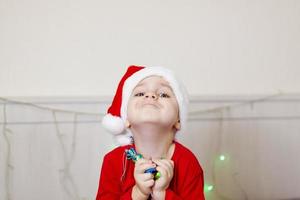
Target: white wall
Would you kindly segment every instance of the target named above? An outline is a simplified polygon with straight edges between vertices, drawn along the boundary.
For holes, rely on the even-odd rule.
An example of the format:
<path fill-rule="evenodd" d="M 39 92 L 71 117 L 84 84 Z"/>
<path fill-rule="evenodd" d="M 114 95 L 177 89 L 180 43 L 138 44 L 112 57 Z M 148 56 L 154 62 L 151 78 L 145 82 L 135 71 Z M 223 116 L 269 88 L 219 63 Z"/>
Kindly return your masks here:
<path fill-rule="evenodd" d="M 300 91 L 300 56 L 300 1 L 293 0 L 279 1 L 272 0 L 264 1 L 256 0 L 242 1 L 238 0 L 216 1 L 173 1 L 142 1 L 138 0 L 128 1 L 120 1 L 78 0 L 74 1 L 62 0 L 43 1 L 39 0 L 16 1 L 0 0 L 0 96 L 46 96 L 57 95 L 62 96 L 79 95 L 113 95 L 117 82 L 127 66 L 131 64 L 148 65 L 162 65 L 174 69 L 186 85 L 191 95 L 214 94 L 257 94 L 276 93 L 280 90 L 287 93 Z"/>

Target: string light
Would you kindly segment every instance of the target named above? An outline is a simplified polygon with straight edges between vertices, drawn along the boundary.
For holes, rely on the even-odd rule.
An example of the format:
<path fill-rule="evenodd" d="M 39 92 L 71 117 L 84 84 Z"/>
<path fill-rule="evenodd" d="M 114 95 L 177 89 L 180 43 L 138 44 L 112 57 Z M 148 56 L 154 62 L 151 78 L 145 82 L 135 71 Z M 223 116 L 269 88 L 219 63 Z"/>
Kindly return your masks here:
<path fill-rule="evenodd" d="M 220 155 L 219 158 L 219 160 L 224 161 L 226 159 L 225 155 Z"/>
<path fill-rule="evenodd" d="M 61 178 L 62 185 L 66 193 L 71 199 L 78 200 L 80 199 L 78 192 L 77 186 L 70 170 L 71 165 L 75 155 L 76 143 L 77 123 L 77 114 L 74 115 L 74 125 L 72 135 L 72 140 L 71 151 L 69 155 L 67 149 L 67 148 L 65 143 L 63 139 L 63 135 L 57 122 L 57 114 L 54 110 L 52 113 L 54 118 L 56 131 L 56 135 L 59 141 L 63 157 L 64 166 L 63 169 L 59 170 L 61 174 L 60 178 Z"/>
<path fill-rule="evenodd" d="M 212 191 L 214 187 L 213 185 L 209 184 L 205 184 L 204 187 L 204 192 L 207 193 Z"/>

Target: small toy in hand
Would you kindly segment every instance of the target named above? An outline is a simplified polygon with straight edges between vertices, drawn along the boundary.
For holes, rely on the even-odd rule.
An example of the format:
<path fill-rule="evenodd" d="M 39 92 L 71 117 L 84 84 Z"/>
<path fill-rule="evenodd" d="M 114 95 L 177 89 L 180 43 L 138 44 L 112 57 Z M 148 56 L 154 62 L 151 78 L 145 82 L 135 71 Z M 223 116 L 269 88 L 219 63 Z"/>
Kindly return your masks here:
<path fill-rule="evenodd" d="M 140 154 L 137 154 L 137 153 L 134 148 L 130 148 L 125 150 L 126 156 L 128 160 L 132 160 L 134 163 L 139 159 L 143 158 L 144 157 Z M 160 172 L 159 172 L 154 168 L 150 168 L 146 170 L 145 169 L 145 173 L 150 173 L 154 175 L 154 180 L 157 180 L 161 176 Z"/>

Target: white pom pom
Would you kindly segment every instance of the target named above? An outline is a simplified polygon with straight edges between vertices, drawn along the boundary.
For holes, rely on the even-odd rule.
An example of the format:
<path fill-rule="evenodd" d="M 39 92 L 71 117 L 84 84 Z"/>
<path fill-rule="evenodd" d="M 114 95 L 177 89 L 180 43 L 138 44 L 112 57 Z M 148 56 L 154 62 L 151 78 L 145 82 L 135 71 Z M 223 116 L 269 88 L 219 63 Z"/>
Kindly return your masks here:
<path fill-rule="evenodd" d="M 113 134 L 118 135 L 116 134 L 121 134 L 125 129 L 125 125 L 123 121 L 120 117 L 114 116 L 110 114 L 108 114 L 104 116 L 102 120 L 102 124 L 104 127 L 106 129 Z"/>
<path fill-rule="evenodd" d="M 127 145 L 132 143 L 132 141 L 131 137 L 127 134 L 123 134 L 115 136 L 115 138 L 118 144 L 122 146 Z"/>

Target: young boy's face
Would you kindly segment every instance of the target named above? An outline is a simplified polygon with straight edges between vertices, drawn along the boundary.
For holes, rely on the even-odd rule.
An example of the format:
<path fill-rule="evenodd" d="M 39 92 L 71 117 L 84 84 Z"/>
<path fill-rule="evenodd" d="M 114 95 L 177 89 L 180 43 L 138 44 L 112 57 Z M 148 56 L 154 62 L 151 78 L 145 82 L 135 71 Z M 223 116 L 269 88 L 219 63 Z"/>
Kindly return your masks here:
<path fill-rule="evenodd" d="M 179 110 L 177 101 L 172 89 L 169 84 L 166 80 L 159 76 L 150 76 L 140 81 L 133 91 L 130 97 L 128 102 L 127 115 L 127 119 L 130 125 L 141 125 L 144 123 L 150 124 L 149 123 L 155 124 L 169 128 L 174 128 L 179 129 L 180 125 L 178 121 L 179 117 Z"/>

